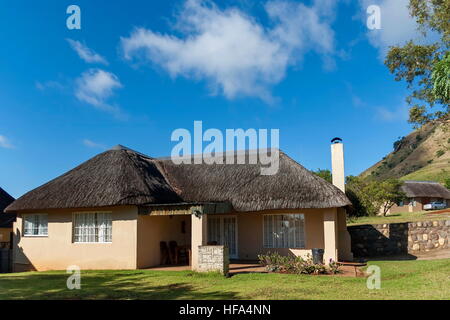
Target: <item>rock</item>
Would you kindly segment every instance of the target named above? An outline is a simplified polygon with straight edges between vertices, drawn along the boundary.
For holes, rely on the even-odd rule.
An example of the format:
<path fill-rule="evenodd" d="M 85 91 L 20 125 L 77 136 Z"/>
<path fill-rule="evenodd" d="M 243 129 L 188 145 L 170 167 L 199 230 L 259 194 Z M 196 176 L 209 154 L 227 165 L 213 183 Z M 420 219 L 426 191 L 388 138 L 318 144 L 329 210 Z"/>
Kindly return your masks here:
<path fill-rule="evenodd" d="M 416 244 L 413 245 L 412 250 L 415 251 L 419 251 L 420 249 L 420 245 L 416 243 Z"/>
<path fill-rule="evenodd" d="M 422 237 L 422 239 L 426 241 L 427 239 L 428 241 L 428 234 L 423 234 Z"/>
<path fill-rule="evenodd" d="M 445 244 L 445 239 L 443 238 L 439 238 L 438 243 L 441 247 L 442 246 Z"/>
<path fill-rule="evenodd" d="M 435 225 L 435 227 L 439 225 L 439 222 L 438 221 L 433 221 L 432 223 L 434 227 Z"/>

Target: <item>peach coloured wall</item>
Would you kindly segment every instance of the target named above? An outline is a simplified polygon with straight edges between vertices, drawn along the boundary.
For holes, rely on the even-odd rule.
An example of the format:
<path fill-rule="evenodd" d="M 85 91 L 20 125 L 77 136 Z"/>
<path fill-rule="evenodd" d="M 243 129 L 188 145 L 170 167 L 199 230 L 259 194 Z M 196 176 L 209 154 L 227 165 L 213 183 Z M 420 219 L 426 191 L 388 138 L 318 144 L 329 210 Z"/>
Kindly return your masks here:
<path fill-rule="evenodd" d="M 266 252 L 278 252 L 283 255 L 292 254 L 300 256 L 305 256 L 310 253 L 312 248 L 324 248 L 323 210 L 315 209 L 303 209 L 299 210 L 268 211 L 255 213 L 238 213 L 238 247 L 239 259 L 247 260 L 253 260 L 257 259 L 257 255 Z M 305 249 L 291 249 L 285 248 L 275 249 L 263 247 L 263 214 L 285 214 L 288 213 L 305 213 Z"/>
<path fill-rule="evenodd" d="M 64 270 L 71 265 L 76 265 L 83 269 L 135 269 L 137 258 L 137 207 L 120 207 L 96 209 L 70 210 L 43 210 L 29 213 L 48 213 L 48 237 L 30 237 L 22 236 L 22 214 L 18 214 L 17 221 L 14 225 L 14 258 L 15 270 L 35 269 L 39 271 L 50 270 Z M 89 212 L 92 211 L 112 211 L 112 243 L 72 243 L 72 218 L 73 212 Z"/>
<path fill-rule="evenodd" d="M 191 242 L 191 215 L 165 216 L 147 216 L 139 215 L 137 222 L 137 268 L 145 268 L 160 265 L 160 241 L 164 241 L 168 242 L 173 240 L 177 242 L 178 245 L 189 245 Z M 181 233 L 182 221 L 185 221 L 185 233 Z"/>

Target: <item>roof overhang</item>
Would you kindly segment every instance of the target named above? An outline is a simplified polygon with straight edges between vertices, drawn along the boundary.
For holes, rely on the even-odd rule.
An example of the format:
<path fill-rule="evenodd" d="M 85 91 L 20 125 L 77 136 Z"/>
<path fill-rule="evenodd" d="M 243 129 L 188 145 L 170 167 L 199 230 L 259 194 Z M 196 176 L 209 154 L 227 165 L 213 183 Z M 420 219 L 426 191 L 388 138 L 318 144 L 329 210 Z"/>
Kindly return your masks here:
<path fill-rule="evenodd" d="M 217 203 L 211 202 L 206 203 L 185 203 L 163 204 L 154 204 L 144 205 L 138 206 L 138 215 L 163 216 L 183 215 L 187 215 L 218 214 L 226 214 L 232 212 L 232 207 L 230 203 L 218 202 Z"/>

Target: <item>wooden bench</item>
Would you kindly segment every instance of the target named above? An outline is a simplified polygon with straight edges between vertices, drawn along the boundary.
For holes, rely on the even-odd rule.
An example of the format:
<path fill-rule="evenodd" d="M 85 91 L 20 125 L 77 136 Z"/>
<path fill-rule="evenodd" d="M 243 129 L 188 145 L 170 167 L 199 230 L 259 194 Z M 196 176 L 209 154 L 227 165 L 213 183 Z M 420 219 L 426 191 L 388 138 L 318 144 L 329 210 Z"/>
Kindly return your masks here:
<path fill-rule="evenodd" d="M 355 276 L 357 276 L 357 268 L 359 267 L 363 267 L 367 265 L 367 263 L 353 262 L 338 262 L 339 265 L 344 266 L 349 266 L 354 267 Z"/>

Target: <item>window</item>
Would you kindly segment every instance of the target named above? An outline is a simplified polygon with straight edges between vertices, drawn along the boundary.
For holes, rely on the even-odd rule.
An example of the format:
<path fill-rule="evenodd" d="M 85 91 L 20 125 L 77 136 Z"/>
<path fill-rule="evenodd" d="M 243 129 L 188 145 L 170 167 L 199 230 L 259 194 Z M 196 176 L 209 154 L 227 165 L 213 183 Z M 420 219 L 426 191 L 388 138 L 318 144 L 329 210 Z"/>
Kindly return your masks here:
<path fill-rule="evenodd" d="M 111 213 L 105 213 L 100 212 L 96 213 L 74 213 L 73 232 L 73 242 L 78 243 L 107 243 L 112 242 L 112 226 Z"/>
<path fill-rule="evenodd" d="M 267 248 L 305 248 L 304 216 L 304 214 L 278 214 L 276 215 L 264 215 L 263 221 L 264 247 Z"/>
<path fill-rule="evenodd" d="M 27 214 L 23 216 L 24 225 L 23 226 L 23 232 L 24 236 L 47 236 L 48 234 L 48 218 L 47 214 Z"/>

